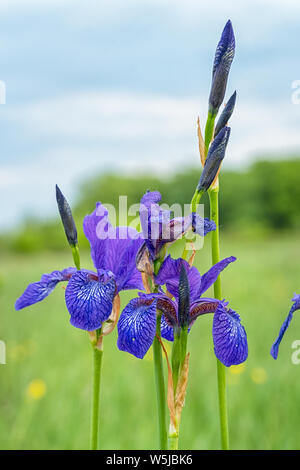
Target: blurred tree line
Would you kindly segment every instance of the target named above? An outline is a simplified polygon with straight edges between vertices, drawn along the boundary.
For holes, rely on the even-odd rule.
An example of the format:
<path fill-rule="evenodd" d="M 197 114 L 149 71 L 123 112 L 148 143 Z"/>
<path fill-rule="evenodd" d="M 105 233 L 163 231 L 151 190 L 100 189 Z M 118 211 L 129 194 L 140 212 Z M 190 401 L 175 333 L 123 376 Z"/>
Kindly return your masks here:
<path fill-rule="evenodd" d="M 300 167 L 300 159 L 293 158 L 288 160 L 272 161 L 257 161 L 249 168 L 243 171 L 222 171 L 220 178 L 221 197 L 220 202 L 221 225 L 223 229 L 229 232 L 239 233 L 243 236 L 261 236 L 272 231 L 295 230 L 300 229 L 300 185 L 299 181 Z M 128 207 L 139 202 L 142 195 L 147 189 L 160 191 L 162 195 L 162 201 L 170 205 L 177 203 L 183 205 L 189 203 L 200 176 L 200 167 L 188 169 L 167 179 L 147 175 L 125 176 L 114 174 L 104 174 L 85 182 L 78 193 L 78 203 L 72 208 L 79 234 L 79 242 L 81 246 L 89 247 L 82 230 L 82 223 L 83 217 L 94 209 L 96 201 L 113 204 L 117 209 L 119 201 L 119 195 L 128 195 Z M 0 249 L 24 252 L 29 252 L 47 249 L 54 250 L 66 248 L 66 239 L 59 218 L 45 222 L 37 220 L 26 220 L 20 230 L 0 236 Z M 209 205 L 207 195 L 201 200 L 205 205 L 205 215 L 209 217 Z"/>

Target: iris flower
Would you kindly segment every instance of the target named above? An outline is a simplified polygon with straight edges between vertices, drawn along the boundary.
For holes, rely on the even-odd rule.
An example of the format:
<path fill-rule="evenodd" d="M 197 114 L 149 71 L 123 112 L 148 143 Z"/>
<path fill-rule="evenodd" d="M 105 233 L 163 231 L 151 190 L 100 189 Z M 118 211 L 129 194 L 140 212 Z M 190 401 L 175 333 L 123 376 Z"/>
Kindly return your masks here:
<path fill-rule="evenodd" d="M 161 199 L 161 194 L 157 191 L 145 193 L 140 202 L 140 218 L 143 235 L 145 241 L 141 247 L 137 257 L 137 264 L 140 270 L 143 270 L 141 261 L 146 251 L 150 261 L 155 261 L 159 256 L 161 251 L 166 244 L 174 242 L 190 229 L 203 237 L 208 233 L 216 228 L 215 223 L 206 218 L 202 218 L 197 214 L 191 213 L 184 217 L 171 218 L 171 212 L 167 210 L 163 210 L 158 204 Z"/>
<path fill-rule="evenodd" d="M 282 325 L 278 336 L 276 340 L 273 344 L 271 350 L 271 354 L 274 359 L 277 359 L 278 355 L 279 346 L 284 335 L 293 317 L 293 314 L 295 311 L 300 309 L 300 295 L 295 294 L 292 300 L 294 302 L 290 310 L 288 315 L 284 321 Z"/>
<path fill-rule="evenodd" d="M 240 363 L 246 360 L 248 353 L 247 338 L 245 330 L 240 321 L 239 315 L 227 307 L 227 302 L 212 298 L 202 297 L 208 288 L 215 282 L 220 272 L 237 258 L 232 257 L 226 258 L 216 264 L 201 276 L 196 267 L 190 267 L 186 261 L 180 258 L 175 260 L 168 256 L 163 263 L 159 272 L 155 279 L 156 284 L 161 286 L 165 284 L 168 295 L 161 290 L 156 294 L 146 294 L 140 293 L 138 297 L 131 300 L 121 314 L 118 324 L 118 346 L 120 350 L 126 351 L 139 358 L 143 358 L 154 340 L 156 329 L 156 310 L 162 311 L 161 324 L 161 336 L 170 341 L 174 341 L 174 336 L 182 326 L 179 317 L 179 279 L 182 266 L 186 269 L 189 286 L 189 316 L 187 321 L 189 329 L 199 316 L 208 313 L 214 313 L 212 333 L 213 337 L 215 356 L 226 366 Z"/>
<path fill-rule="evenodd" d="M 20 298 L 16 301 L 15 308 L 19 310 L 43 300 L 51 293 L 59 282 L 64 281 L 68 282 L 65 293 L 66 305 L 70 315 L 70 323 L 76 327 L 88 331 L 99 329 L 110 316 L 112 312 L 114 300 L 120 291 L 130 289 L 142 289 L 143 285 L 140 272 L 136 269 L 135 260 L 136 254 L 142 242 L 140 237 L 136 230 L 128 227 L 119 227 L 115 228 L 110 224 L 107 209 L 98 202 L 93 213 L 84 218 L 83 226 L 84 232 L 91 245 L 91 256 L 97 272 L 84 269 L 78 270 L 72 267 L 47 274 L 43 274 L 40 281 L 30 284 Z"/>

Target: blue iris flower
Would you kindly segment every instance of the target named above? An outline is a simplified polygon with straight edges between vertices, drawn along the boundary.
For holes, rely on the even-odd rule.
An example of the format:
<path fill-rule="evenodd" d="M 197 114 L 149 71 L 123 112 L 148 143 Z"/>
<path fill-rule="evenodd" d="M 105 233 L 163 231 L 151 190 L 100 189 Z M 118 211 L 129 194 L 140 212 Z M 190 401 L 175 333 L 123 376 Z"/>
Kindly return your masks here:
<path fill-rule="evenodd" d="M 161 199 L 161 194 L 157 191 L 145 193 L 140 202 L 140 218 L 143 235 L 145 241 L 141 248 L 137 258 L 141 258 L 146 249 L 152 262 L 159 257 L 161 251 L 165 244 L 174 242 L 190 229 L 203 237 L 216 228 L 215 223 L 206 218 L 202 218 L 197 214 L 191 213 L 184 217 L 172 218 L 170 210 L 163 210 L 158 204 Z"/>
<path fill-rule="evenodd" d="M 183 265 L 186 271 L 189 287 L 189 306 L 188 319 L 185 320 L 189 329 L 199 316 L 208 313 L 214 313 L 212 333 L 213 337 L 215 355 L 226 367 L 246 361 L 248 353 L 247 336 L 238 314 L 227 307 L 227 303 L 218 299 L 203 297 L 204 292 L 215 282 L 220 272 L 237 258 L 232 257 L 226 258 L 214 265 L 208 272 L 201 276 L 196 267 L 190 267 L 186 261 L 180 258 L 175 260 L 168 256 L 163 263 L 159 272 L 155 279 L 157 285 L 165 285 L 168 292 L 172 298 L 165 294 L 162 289 L 156 294 L 146 294 L 140 293 L 139 297 L 130 301 L 121 314 L 118 324 L 118 346 L 120 350 L 129 352 L 138 358 L 143 358 L 154 340 L 156 328 L 156 310 L 162 311 L 161 324 L 161 336 L 170 341 L 174 341 L 174 332 L 182 327 L 182 322 L 179 311 L 180 297 L 179 293 L 180 273 Z"/>
<path fill-rule="evenodd" d="M 85 269 L 77 270 L 73 266 L 60 271 L 54 271 L 48 274 L 43 274 L 40 281 L 30 284 L 20 298 L 16 301 L 15 308 L 19 310 L 43 300 L 51 293 L 59 282 L 64 281 L 68 282 L 65 293 L 66 305 L 70 315 L 70 323 L 76 327 L 88 331 L 92 331 L 101 327 L 111 314 L 114 300 L 119 291 L 130 289 L 143 289 L 141 274 L 137 269 L 135 263 L 136 254 L 142 243 L 142 239 L 135 229 L 127 227 L 119 227 L 115 228 L 110 224 L 107 210 L 101 203 L 97 203 L 96 208 L 93 213 L 84 218 L 83 227 L 86 236 L 90 243 L 92 259 L 97 272 L 90 271 Z"/>
<path fill-rule="evenodd" d="M 276 340 L 273 344 L 270 352 L 273 358 L 277 360 L 278 354 L 279 346 L 286 331 L 293 317 L 293 314 L 295 311 L 300 309 L 300 295 L 295 294 L 292 300 L 294 302 L 287 316 L 282 325 L 278 336 Z"/>

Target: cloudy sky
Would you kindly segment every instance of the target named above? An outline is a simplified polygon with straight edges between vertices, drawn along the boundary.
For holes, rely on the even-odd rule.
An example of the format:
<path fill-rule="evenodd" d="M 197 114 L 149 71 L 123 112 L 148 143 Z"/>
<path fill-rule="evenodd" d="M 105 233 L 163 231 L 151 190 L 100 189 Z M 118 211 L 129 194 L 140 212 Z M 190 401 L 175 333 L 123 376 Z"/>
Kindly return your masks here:
<path fill-rule="evenodd" d="M 298 0 L 244 0 L 239 2 L 231 0 L 84 0 L 0 0 L 0 79 L 6 84 L 6 104 L 0 104 L 1 145 L 0 170 L 1 230 L 14 226 L 30 215 L 46 217 L 55 213 L 54 186 L 57 182 L 72 202 L 76 200 L 79 183 L 87 176 L 113 169 L 134 174 L 145 170 L 166 175 L 178 168 L 198 163 L 196 128 L 197 115 L 205 122 L 213 56 L 224 24 L 230 18 L 234 26 L 237 47 L 227 91 L 228 97 L 237 88 L 238 98 L 235 114 L 231 122 L 232 130 L 225 165 L 240 168 L 265 154 L 283 157 L 300 150 L 300 104 L 292 104 L 292 94 L 299 101 L 300 78 L 299 56 L 300 4 Z M 105 200 L 105 195 L 99 194 L 99 199 Z"/>

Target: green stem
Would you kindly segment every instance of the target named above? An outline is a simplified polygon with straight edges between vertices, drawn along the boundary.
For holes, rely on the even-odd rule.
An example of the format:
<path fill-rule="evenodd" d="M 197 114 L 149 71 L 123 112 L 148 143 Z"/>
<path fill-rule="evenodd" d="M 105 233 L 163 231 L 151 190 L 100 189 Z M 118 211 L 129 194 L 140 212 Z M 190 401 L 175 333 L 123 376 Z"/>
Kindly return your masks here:
<path fill-rule="evenodd" d="M 226 368 L 217 358 L 217 370 L 218 390 L 219 404 L 220 422 L 221 442 L 223 450 L 229 450 L 229 445 L 228 416 L 227 411 L 226 381 Z M 209 190 L 210 206 L 210 218 L 216 223 L 216 230 L 212 232 L 212 263 L 215 264 L 220 261 L 219 227 L 219 214 L 218 189 Z M 215 298 L 222 300 L 221 283 L 220 275 L 214 284 L 214 294 Z"/>
<path fill-rule="evenodd" d="M 164 373 L 163 368 L 162 349 L 158 337 L 161 338 L 161 313 L 157 312 L 156 325 L 156 335 L 154 339 L 153 346 L 153 352 L 154 368 L 156 389 L 157 399 L 158 421 L 159 435 L 159 450 L 167 450 L 166 411 L 166 399 L 165 394 Z"/>
<path fill-rule="evenodd" d="M 210 143 L 213 137 L 214 125 L 215 120 L 216 116 L 217 115 L 213 114 L 209 111 L 206 123 L 205 132 L 205 156 L 207 156 L 208 151 Z"/>
<path fill-rule="evenodd" d="M 103 345 L 101 345 L 101 349 L 98 349 L 95 344 L 93 347 L 93 375 L 92 398 L 92 402 L 91 425 L 91 442 L 90 446 L 91 450 L 97 450 L 98 446 L 99 418 L 100 392 L 100 387 L 101 371 L 103 351 Z"/>
<path fill-rule="evenodd" d="M 178 450 L 178 447 L 179 433 L 177 430 L 173 429 L 171 429 L 171 426 L 170 426 L 168 438 L 168 450 Z"/>

